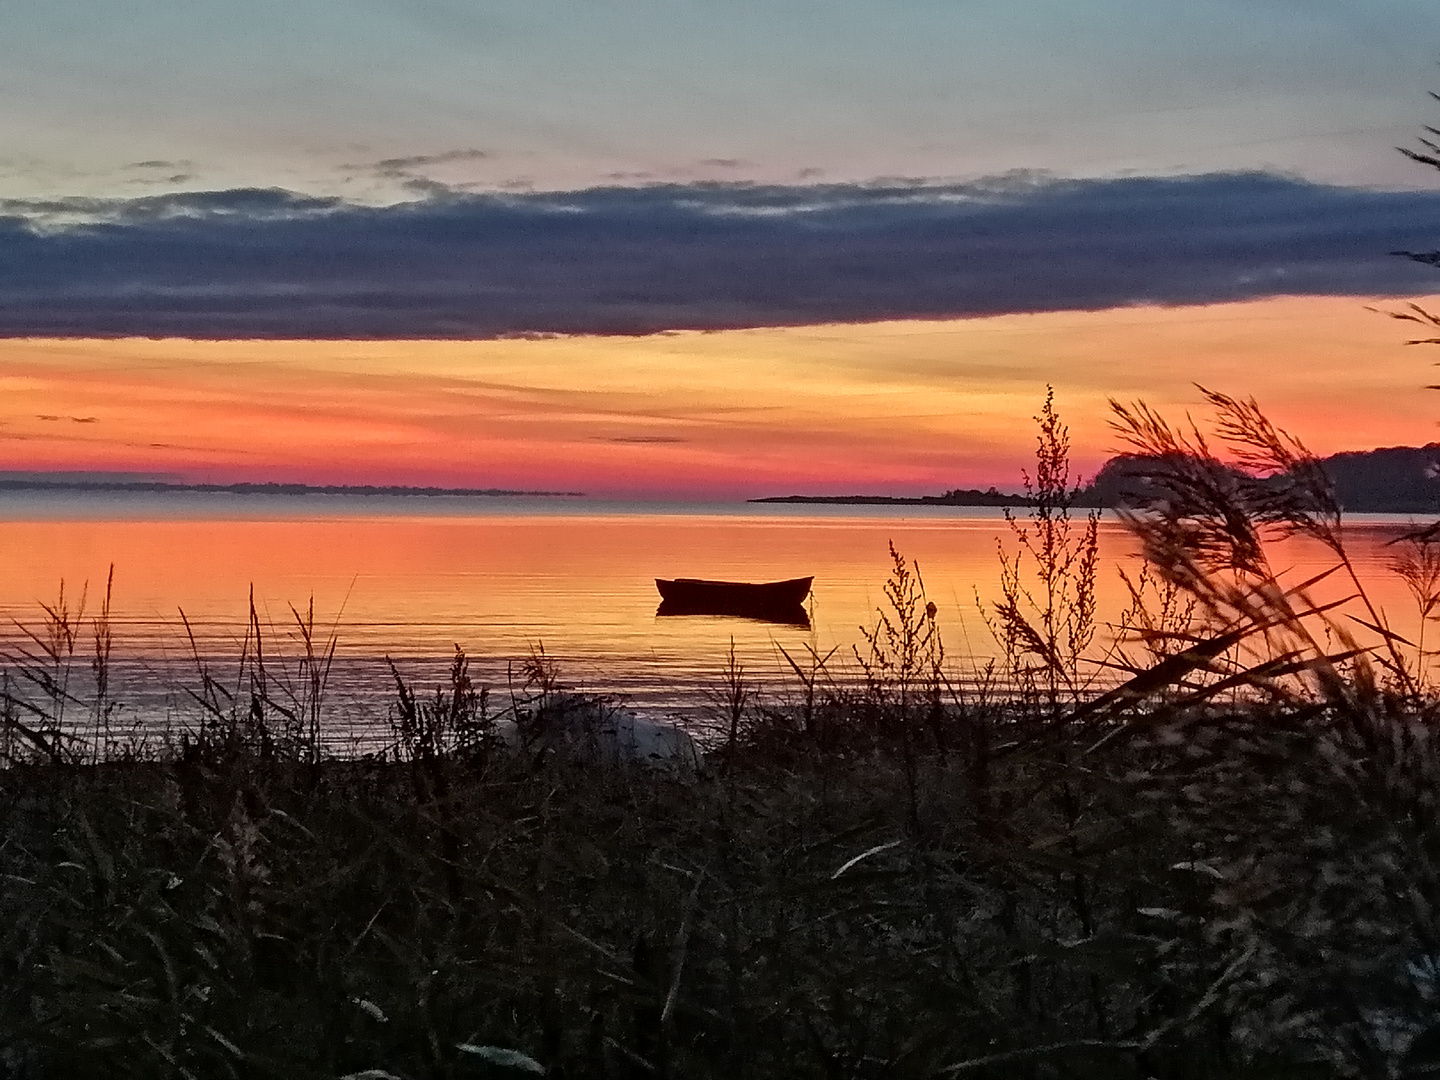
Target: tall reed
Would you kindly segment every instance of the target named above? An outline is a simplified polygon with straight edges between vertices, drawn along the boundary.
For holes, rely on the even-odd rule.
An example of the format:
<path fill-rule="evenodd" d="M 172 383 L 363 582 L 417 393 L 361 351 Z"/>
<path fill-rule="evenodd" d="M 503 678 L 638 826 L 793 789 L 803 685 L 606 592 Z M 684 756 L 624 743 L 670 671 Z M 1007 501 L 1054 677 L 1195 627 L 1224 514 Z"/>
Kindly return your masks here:
<path fill-rule="evenodd" d="M 1080 523 L 1072 515 L 1081 484 L 1070 476 L 1068 430 L 1055 409 L 1053 387 L 1048 389 L 1039 415 L 1035 473 L 1023 473 L 1024 490 L 1033 507 L 1024 517 L 1004 509 L 1015 549 L 999 546 L 1001 599 L 989 610 L 981 609 L 1000 648 L 1010 693 L 1042 703 L 1050 718 L 1059 720 L 1064 703 L 1074 701 L 1088 690 L 1094 669 L 1086 660 L 1096 635 L 1096 580 L 1099 566 L 1098 513 L 1091 510 Z"/>

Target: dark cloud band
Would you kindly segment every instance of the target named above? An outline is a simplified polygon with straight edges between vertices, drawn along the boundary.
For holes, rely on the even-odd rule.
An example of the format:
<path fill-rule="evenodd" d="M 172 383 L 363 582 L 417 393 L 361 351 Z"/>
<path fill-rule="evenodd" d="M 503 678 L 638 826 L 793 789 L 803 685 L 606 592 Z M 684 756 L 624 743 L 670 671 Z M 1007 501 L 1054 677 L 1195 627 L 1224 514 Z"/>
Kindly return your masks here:
<path fill-rule="evenodd" d="M 1440 194 L 1346 189 L 1266 174 L 1219 174 L 1193 177 L 1061 181 L 1021 177 L 968 185 L 888 184 L 777 186 L 696 184 L 513 195 L 442 193 L 414 202 L 381 208 L 262 190 L 217 191 L 118 201 L 68 200 L 0 205 L 0 336 L 140 335 L 209 338 L 468 338 L 561 333 L 615 334 L 1094 309 L 1145 303 L 1189 304 L 1283 295 L 1411 295 L 1440 290 L 1440 273 L 1389 252 L 1426 247 L 1440 236 Z"/>

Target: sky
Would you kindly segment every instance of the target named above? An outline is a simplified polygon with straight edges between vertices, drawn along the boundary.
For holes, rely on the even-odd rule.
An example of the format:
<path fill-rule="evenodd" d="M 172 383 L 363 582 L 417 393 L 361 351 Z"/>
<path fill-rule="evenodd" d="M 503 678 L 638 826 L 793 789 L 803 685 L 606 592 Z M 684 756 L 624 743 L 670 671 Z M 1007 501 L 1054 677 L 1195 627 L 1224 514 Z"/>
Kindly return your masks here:
<path fill-rule="evenodd" d="M 1033 447 L 1032 416 L 1051 383 L 1086 470 L 1117 448 L 1105 422 L 1106 399 L 1142 396 L 1179 414 L 1199 401 L 1194 382 L 1257 399 L 1318 451 L 1433 441 L 1440 408 L 1428 353 L 1405 346 L 1407 327 L 1373 312 L 1440 294 L 1440 270 L 1392 254 L 1440 247 L 1440 173 L 1400 154 L 1440 121 L 1440 6 L 1426 0 L 1093 0 L 826 0 L 257 0 L 249 4 L 0 0 L 0 470 L 148 471 L 187 478 L 527 487 L 658 498 L 1014 487 Z"/>

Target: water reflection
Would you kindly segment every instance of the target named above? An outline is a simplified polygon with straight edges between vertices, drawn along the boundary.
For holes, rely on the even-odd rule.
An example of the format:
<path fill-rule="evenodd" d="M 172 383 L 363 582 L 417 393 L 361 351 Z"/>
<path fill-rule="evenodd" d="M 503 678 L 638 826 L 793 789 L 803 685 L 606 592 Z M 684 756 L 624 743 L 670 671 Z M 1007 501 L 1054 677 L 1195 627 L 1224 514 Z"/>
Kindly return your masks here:
<path fill-rule="evenodd" d="M 807 629 L 812 627 L 809 613 L 803 605 L 797 604 L 765 605 L 738 605 L 730 610 L 717 610 L 717 605 L 666 599 L 660 603 L 655 615 L 660 618 L 683 617 L 702 617 L 744 620 Z"/>
<path fill-rule="evenodd" d="M 297 654 L 291 603 L 304 612 L 313 595 L 317 625 L 339 638 L 329 703 L 362 721 L 395 691 L 387 657 L 420 689 L 443 683 L 457 644 L 471 657 L 474 677 L 504 693 L 533 647 L 541 644 L 571 685 L 624 696 L 643 713 L 702 708 L 732 647 L 749 678 L 784 691 L 789 670 L 782 653 L 813 648 L 841 672 L 884 605 L 889 543 L 917 563 L 944 636 L 947 659 L 960 672 L 982 668 L 996 647 L 981 615 L 998 596 L 997 546 L 1015 543 L 999 512 L 958 508 L 737 507 L 670 513 L 663 509 L 466 516 L 384 514 L 237 520 L 206 516 L 94 520 L 0 517 L 0 645 L 23 644 L 15 621 L 35 627 L 63 581 L 73 611 L 88 580 L 93 614 L 111 562 L 115 564 L 114 655 L 128 694 L 178 701 L 183 708 L 197 672 L 180 608 L 213 675 L 239 691 L 236 663 L 245 647 L 252 584 L 267 658 Z M 657 613 L 655 577 L 678 577 L 697 568 L 732 581 L 776 581 L 814 573 L 813 606 L 758 619 Z M 1394 553 L 1385 543 L 1405 527 L 1400 521 L 1369 519 L 1347 527 L 1353 557 L 1365 582 L 1398 631 L 1409 634 L 1413 602 L 1387 566 Z M 1135 558 L 1135 542 L 1118 522 L 1103 521 L 1096 611 L 1102 626 L 1117 621 L 1129 598 L 1117 571 Z M 1296 541 L 1284 544 L 1273 561 L 1294 584 L 1331 565 L 1320 546 Z"/>

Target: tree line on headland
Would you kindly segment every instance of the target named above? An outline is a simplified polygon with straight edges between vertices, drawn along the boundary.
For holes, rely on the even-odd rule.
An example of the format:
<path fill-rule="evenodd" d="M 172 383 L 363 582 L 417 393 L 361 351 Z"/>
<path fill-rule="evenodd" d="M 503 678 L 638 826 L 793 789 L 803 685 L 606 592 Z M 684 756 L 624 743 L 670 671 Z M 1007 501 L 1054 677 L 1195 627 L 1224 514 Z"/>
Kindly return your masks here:
<path fill-rule="evenodd" d="M 1402 446 L 1336 453 L 1318 460 L 1334 489 L 1337 502 L 1348 513 L 1424 514 L 1440 512 L 1440 442 L 1418 447 Z M 1077 488 L 1071 503 L 1078 507 L 1109 508 L 1147 503 L 1154 492 L 1149 489 L 1158 460 L 1129 452 L 1112 457 L 1089 483 Z M 982 507 L 1021 507 L 1034 505 L 1034 497 L 1021 493 L 1003 492 L 992 486 L 988 489 L 953 489 L 935 496 L 901 497 L 861 495 L 835 496 L 787 496 L 752 500 L 759 503 L 810 503 L 864 505 L 925 505 Z M 1271 479 L 1277 485 L 1285 483 L 1282 476 Z"/>

